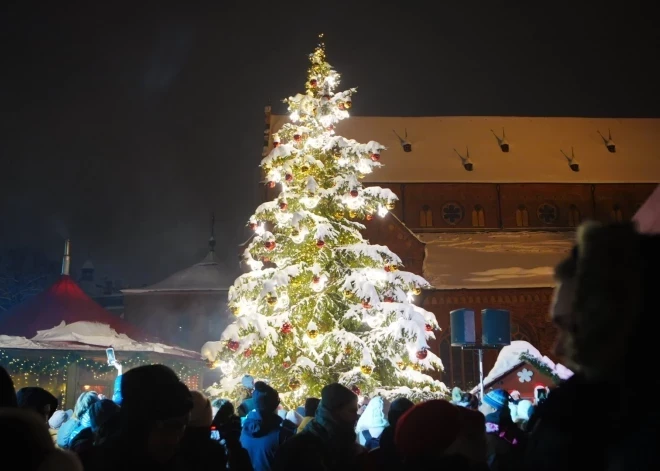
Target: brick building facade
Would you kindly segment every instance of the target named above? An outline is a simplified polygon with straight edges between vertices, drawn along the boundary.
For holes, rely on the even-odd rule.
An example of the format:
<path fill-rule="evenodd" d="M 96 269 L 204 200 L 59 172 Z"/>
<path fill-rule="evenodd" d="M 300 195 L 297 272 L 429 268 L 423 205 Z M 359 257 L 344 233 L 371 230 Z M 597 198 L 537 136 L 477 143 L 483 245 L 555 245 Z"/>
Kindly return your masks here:
<path fill-rule="evenodd" d="M 365 177 L 365 184 L 390 188 L 400 198 L 395 209 L 385 217 L 362 222 L 367 226 L 364 235 L 372 243 L 386 245 L 400 256 L 407 270 L 425 277 L 434 288 L 425 292 L 419 302 L 436 316 L 441 329 L 431 347 L 446 365 L 441 379 L 449 386 L 471 387 L 479 380 L 476 353 L 450 346 L 449 311 L 469 307 L 477 312 L 485 308 L 508 309 L 512 315 L 512 339 L 527 341 L 550 357 L 555 331 L 547 316 L 553 289 L 552 267 L 571 249 L 575 227 L 587 218 L 607 222 L 630 220 L 660 181 L 660 119 L 532 118 L 494 117 L 440 117 L 406 118 L 357 117 L 341 122 L 336 133 L 362 142 L 377 141 L 389 149 L 381 154 L 384 167 Z M 264 137 L 264 153 L 271 149 L 270 137 L 288 118 L 272 115 L 267 107 Z M 496 350 L 485 354 L 485 371 L 489 370 L 497 358 Z M 264 189 L 263 198 L 269 201 L 277 196 L 277 189 Z M 404 148 L 401 135 L 407 136 L 408 150 Z"/>

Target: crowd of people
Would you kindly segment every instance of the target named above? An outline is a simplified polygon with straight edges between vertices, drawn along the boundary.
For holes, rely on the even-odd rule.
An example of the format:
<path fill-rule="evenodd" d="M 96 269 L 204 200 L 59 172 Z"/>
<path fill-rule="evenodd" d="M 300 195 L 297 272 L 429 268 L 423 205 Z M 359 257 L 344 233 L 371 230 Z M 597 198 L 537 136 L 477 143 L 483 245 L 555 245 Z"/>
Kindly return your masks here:
<path fill-rule="evenodd" d="M 241 471 L 281 471 L 295 469 L 351 471 L 436 469 L 449 471 L 588 470 L 660 469 L 659 437 L 660 415 L 654 407 L 638 410 L 640 386 L 654 394 L 658 381 L 652 369 L 653 342 L 643 340 L 657 309 L 651 302 L 657 285 L 652 275 L 660 261 L 660 236 L 639 235 L 630 224 L 607 226 L 587 225 L 580 228 L 575 249 L 556 269 L 557 287 L 550 315 L 558 331 L 556 352 L 577 374 L 534 401 L 521 399 L 515 391 L 489 390 L 481 397 L 455 389 L 448 400 L 432 400 L 416 404 L 402 397 L 390 401 L 379 395 L 365 400 L 338 382 L 324 386 L 320 398 L 309 398 L 295 410 L 283 409 L 278 392 L 266 382 L 244 377 L 245 399 L 236 404 L 226 399 L 212 401 L 201 392 L 188 390 L 172 370 L 160 364 L 137 367 L 122 374 L 121 364 L 112 400 L 88 390 L 80 395 L 73 410 L 59 410 L 57 398 L 40 387 L 28 387 L 15 391 L 10 376 L 1 368 L 0 426 L 8 433 L 3 441 L 5 460 L 15 460 L 22 469 L 105 471 L 155 469 L 170 471 L 225 469 Z M 639 379 L 645 373 L 651 376 L 640 385 Z"/>

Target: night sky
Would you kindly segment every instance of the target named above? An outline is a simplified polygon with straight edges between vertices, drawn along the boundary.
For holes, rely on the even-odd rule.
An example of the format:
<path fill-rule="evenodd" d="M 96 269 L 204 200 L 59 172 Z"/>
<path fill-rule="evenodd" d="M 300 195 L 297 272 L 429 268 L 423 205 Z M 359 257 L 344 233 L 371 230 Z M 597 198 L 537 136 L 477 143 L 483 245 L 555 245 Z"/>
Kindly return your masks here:
<path fill-rule="evenodd" d="M 237 245 L 247 236 L 243 225 L 256 206 L 263 131 L 263 107 L 270 102 L 282 113 L 281 99 L 303 90 L 308 55 L 316 45 L 318 32 L 325 32 L 329 60 L 343 76 L 344 87 L 359 86 L 352 113 L 356 115 L 399 115 L 660 116 L 657 17 L 636 1 L 574 6 L 572 2 L 467 2 L 360 2 L 122 2 L 17 2 L 0 13 L 2 41 L 0 168 L 0 248 L 31 246 L 59 258 L 64 237 L 72 237 L 74 269 L 90 255 L 101 274 L 123 279 L 133 285 L 149 284 L 198 261 L 206 252 L 210 212 L 216 211 L 218 252 L 232 271 L 237 269 Z"/>

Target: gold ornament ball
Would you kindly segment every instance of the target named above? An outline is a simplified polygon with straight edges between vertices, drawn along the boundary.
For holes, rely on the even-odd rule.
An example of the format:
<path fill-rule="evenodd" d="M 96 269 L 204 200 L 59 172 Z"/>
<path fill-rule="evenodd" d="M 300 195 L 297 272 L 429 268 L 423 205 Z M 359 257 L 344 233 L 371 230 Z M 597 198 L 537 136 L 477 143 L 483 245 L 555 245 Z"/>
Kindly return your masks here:
<path fill-rule="evenodd" d="M 396 203 L 394 202 L 389 202 L 386 204 L 386 208 L 389 210 L 391 210 L 395 209 L 396 205 Z"/>
<path fill-rule="evenodd" d="M 362 365 L 361 368 L 360 367 L 362 373 L 366 375 L 370 375 L 373 371 L 373 368 L 370 366 L 366 365 Z"/>
<path fill-rule="evenodd" d="M 346 355 L 350 355 L 354 352 L 353 351 L 352 347 L 348 346 L 346 346 L 344 350 L 344 352 Z"/>
<path fill-rule="evenodd" d="M 352 101 L 349 100 L 344 102 L 344 108 L 347 110 L 351 108 L 352 106 Z"/>
<path fill-rule="evenodd" d="M 293 391 L 295 391 L 299 389 L 301 385 L 300 381 L 296 379 L 292 379 L 289 383 L 289 388 Z"/>
<path fill-rule="evenodd" d="M 418 363 L 414 363 L 410 366 L 412 366 L 413 370 L 417 371 L 421 371 L 422 369 L 422 365 Z"/>
<path fill-rule="evenodd" d="M 231 311 L 234 315 L 238 315 L 240 311 L 239 307 L 237 306 L 231 306 Z"/>
<path fill-rule="evenodd" d="M 400 361 L 396 363 L 396 366 L 400 369 L 402 370 L 405 369 L 405 365 L 406 366 L 404 362 L 402 361 Z"/>
<path fill-rule="evenodd" d="M 334 214 L 335 219 L 339 220 L 343 218 L 345 213 L 338 211 Z"/>
<path fill-rule="evenodd" d="M 275 296 L 268 296 L 267 299 L 267 303 L 270 305 L 274 305 L 277 301 L 277 297 Z"/>
<path fill-rule="evenodd" d="M 319 333 L 318 330 L 308 330 L 307 333 L 310 338 L 313 339 L 317 338 Z"/>
<path fill-rule="evenodd" d="M 309 171 L 309 166 L 305 165 L 303 165 L 300 170 L 301 170 L 301 172 L 305 173 Z"/>
<path fill-rule="evenodd" d="M 353 291 L 347 289 L 347 290 L 344 291 L 344 296 L 348 298 L 353 296 L 354 295 Z"/>
<path fill-rule="evenodd" d="M 355 218 L 357 216 L 357 212 L 353 211 L 350 211 L 349 213 L 349 217 L 351 218 Z"/>
<path fill-rule="evenodd" d="M 414 287 L 412 291 L 414 295 L 419 296 L 422 292 L 421 288 L 417 287 Z"/>

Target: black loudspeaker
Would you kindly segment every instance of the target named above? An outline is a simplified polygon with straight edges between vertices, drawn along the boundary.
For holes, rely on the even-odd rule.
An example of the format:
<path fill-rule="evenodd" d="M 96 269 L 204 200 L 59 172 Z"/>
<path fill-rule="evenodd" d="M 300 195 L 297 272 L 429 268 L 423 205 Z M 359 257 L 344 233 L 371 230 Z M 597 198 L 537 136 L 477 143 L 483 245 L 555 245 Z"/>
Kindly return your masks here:
<path fill-rule="evenodd" d="M 451 346 L 464 346 L 476 344 L 475 315 L 473 310 L 465 309 L 458 309 L 450 312 Z"/>
<path fill-rule="evenodd" d="M 490 309 L 484 309 L 482 312 L 482 344 L 486 346 L 506 346 L 511 344 L 510 312 L 506 310 Z"/>

